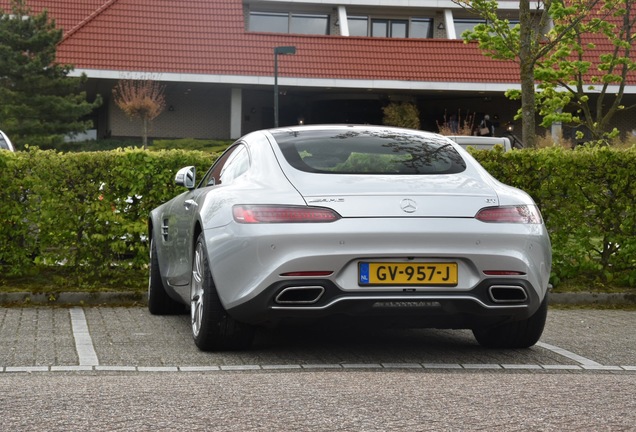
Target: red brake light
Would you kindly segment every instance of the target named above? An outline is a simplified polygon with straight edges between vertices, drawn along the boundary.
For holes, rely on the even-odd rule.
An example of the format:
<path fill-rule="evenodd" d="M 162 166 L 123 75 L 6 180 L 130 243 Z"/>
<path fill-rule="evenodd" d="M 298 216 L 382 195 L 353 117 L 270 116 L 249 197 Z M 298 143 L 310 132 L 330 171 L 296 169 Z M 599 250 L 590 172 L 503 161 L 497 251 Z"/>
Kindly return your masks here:
<path fill-rule="evenodd" d="M 325 276 L 329 276 L 334 273 L 332 272 L 334 271 L 299 271 L 295 272 L 291 272 L 283 273 L 279 276 L 292 277 L 310 277 Z"/>
<path fill-rule="evenodd" d="M 532 205 L 520 205 L 518 206 L 513 206 L 491 207 L 481 209 L 477 214 L 475 218 L 483 222 L 496 223 L 513 223 L 534 224 L 538 224 L 542 223 L 541 215 L 537 207 Z"/>
<path fill-rule="evenodd" d="M 493 276 L 520 276 L 527 275 L 525 274 L 527 273 L 518 271 L 498 270 L 485 270 L 482 272 L 486 275 Z"/>
<path fill-rule="evenodd" d="M 340 215 L 334 211 L 330 209 L 318 207 L 292 206 L 258 205 L 235 205 L 233 208 L 233 217 L 236 222 L 248 224 L 257 223 L 311 223 L 332 222 L 340 219 Z"/>

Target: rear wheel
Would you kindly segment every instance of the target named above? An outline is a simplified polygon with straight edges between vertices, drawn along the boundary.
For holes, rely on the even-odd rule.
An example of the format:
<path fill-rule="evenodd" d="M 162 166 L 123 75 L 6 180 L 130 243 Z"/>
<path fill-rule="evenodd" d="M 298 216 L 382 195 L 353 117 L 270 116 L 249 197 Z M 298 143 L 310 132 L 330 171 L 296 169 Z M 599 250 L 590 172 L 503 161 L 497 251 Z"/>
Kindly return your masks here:
<path fill-rule="evenodd" d="M 162 282 L 157 254 L 154 239 L 151 238 L 150 245 L 150 265 L 149 274 L 148 297 L 148 308 L 150 313 L 156 315 L 178 314 L 184 312 L 184 306 L 171 298 L 166 292 Z"/>
<path fill-rule="evenodd" d="M 541 337 L 546 321 L 548 305 L 548 296 L 546 292 L 546 295 L 538 310 L 531 316 L 524 320 L 512 322 L 493 327 L 473 329 L 473 333 L 479 344 L 485 347 L 492 348 L 527 348 L 534 345 Z"/>
<path fill-rule="evenodd" d="M 191 287 L 191 318 L 193 338 L 198 348 L 203 351 L 241 349 L 249 347 L 253 338 L 254 330 L 252 326 L 234 320 L 227 312 L 221 302 L 215 285 L 213 281 L 204 247 L 204 241 L 202 233 L 197 240 L 193 260 Z"/>

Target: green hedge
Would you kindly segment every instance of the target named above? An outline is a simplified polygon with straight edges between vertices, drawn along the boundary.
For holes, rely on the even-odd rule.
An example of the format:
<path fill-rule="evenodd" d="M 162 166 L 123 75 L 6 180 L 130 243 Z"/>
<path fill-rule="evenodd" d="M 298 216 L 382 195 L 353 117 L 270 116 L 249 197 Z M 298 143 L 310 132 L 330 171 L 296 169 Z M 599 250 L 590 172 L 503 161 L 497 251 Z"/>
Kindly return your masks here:
<path fill-rule="evenodd" d="M 106 152 L 62 153 L 32 149 L 26 152 L 0 152 L 0 285 L 11 285 L 15 279 L 55 273 L 57 286 L 78 288 L 97 284 L 117 289 L 139 283 L 146 276 L 148 240 L 146 236 L 147 215 L 152 208 L 182 191 L 172 183 L 177 169 L 192 164 L 202 173 L 218 155 L 194 151 L 177 150 L 153 152 L 138 150 L 122 150 Z M 616 150 L 608 148 L 569 150 L 553 148 L 544 150 L 498 151 L 473 151 L 474 156 L 498 179 L 527 191 L 539 204 L 551 235 L 554 260 L 552 280 L 554 284 L 578 278 L 625 286 L 636 286 L 636 149 Z"/>
<path fill-rule="evenodd" d="M 192 150 L 196 150 L 211 153 L 219 153 L 225 150 L 234 141 L 226 140 L 209 140 L 186 138 L 181 139 L 153 139 L 152 146 L 148 147 L 152 150 L 168 150 L 173 149 Z"/>
<path fill-rule="evenodd" d="M 225 150 L 235 140 L 219 140 L 203 139 L 184 138 L 180 139 L 150 139 L 148 149 L 152 151 L 161 150 L 171 150 L 175 149 L 184 150 L 196 150 L 208 153 L 219 153 Z M 134 139 L 129 139 L 107 138 L 108 139 L 91 140 L 76 142 L 66 142 L 58 144 L 52 149 L 62 152 L 82 152 L 105 151 L 120 149 L 138 149 L 142 147 L 142 143 L 140 138 Z"/>
<path fill-rule="evenodd" d="M 473 153 L 486 169 L 499 180 L 522 189 L 529 193 L 539 205 L 550 234 L 553 250 L 553 266 L 552 281 L 555 285 L 562 281 L 581 278 L 623 286 L 636 287 L 636 148 L 618 150 L 606 147 L 582 147 L 573 151 L 556 147 L 539 150 L 523 150 L 506 153 L 481 151 Z"/>
<path fill-rule="evenodd" d="M 17 153 L 0 152 L 0 240 L 3 246 L 0 250 L 0 261 L 5 285 L 12 276 L 33 276 L 55 268 L 54 274 L 64 274 L 64 285 L 84 285 L 97 284 L 114 287 L 126 284 L 136 272 L 146 271 L 148 257 L 147 218 L 150 210 L 181 191 L 174 183 L 174 176 L 178 167 L 194 165 L 203 173 L 218 156 L 199 152 L 173 151 L 151 152 L 140 150 L 124 150 L 105 152 L 59 153 L 52 151 L 31 150 Z"/>

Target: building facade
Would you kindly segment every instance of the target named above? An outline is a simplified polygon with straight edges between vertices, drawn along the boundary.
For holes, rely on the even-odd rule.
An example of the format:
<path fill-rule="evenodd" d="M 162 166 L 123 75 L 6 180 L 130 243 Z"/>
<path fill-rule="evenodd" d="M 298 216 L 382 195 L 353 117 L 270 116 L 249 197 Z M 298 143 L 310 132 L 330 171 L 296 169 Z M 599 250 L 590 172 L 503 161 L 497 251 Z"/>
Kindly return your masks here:
<path fill-rule="evenodd" d="M 450 0 L 192 0 L 185 2 L 174 0 L 31 0 L 26 3 L 36 12 L 46 9 L 64 31 L 64 39 L 58 49 L 58 61 L 75 65 L 74 74 L 87 74 L 89 95 L 101 94 L 105 103 L 94 116 L 96 137 L 126 137 L 140 135 L 140 126 L 127 118 L 112 101 L 112 89 L 120 79 L 152 79 L 165 83 L 167 108 L 153 123 L 151 136 L 159 138 L 236 138 L 250 131 L 274 126 L 276 101 L 280 125 L 304 123 L 382 123 L 382 108 L 391 102 L 413 102 L 420 110 L 421 129 L 437 131 L 437 125 L 452 114 L 473 115 L 478 120 L 487 113 L 494 120 L 499 135 L 507 124 L 515 125 L 514 116 L 520 104 L 504 97 L 505 90 L 520 87 L 518 67 L 514 62 L 493 60 L 484 56 L 474 43 L 465 44 L 460 34 L 480 22 L 479 18 Z M 499 13 L 514 23 L 518 18 L 518 1 L 500 1 Z M 624 113 L 615 119 L 619 129 L 632 131 L 636 126 L 630 116 Z M 294 54 L 275 54 L 276 47 L 294 47 Z M 635 99 L 636 85 L 627 88 L 627 100 Z M 0 0 L 0 4 L 6 9 L 7 0 Z M 278 91 L 274 92 L 276 74 Z"/>

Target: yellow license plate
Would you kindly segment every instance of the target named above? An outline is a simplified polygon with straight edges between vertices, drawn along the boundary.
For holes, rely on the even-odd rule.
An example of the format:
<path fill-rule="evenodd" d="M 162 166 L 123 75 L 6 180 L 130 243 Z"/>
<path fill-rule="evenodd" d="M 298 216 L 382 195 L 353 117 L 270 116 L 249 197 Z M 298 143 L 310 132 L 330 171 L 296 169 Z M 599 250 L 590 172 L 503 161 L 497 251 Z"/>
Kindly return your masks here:
<path fill-rule="evenodd" d="M 457 263 L 449 262 L 417 262 L 409 263 L 387 262 L 359 262 L 359 286 L 365 286 L 376 285 L 427 286 L 432 285 L 455 286 L 458 284 L 458 268 Z"/>

